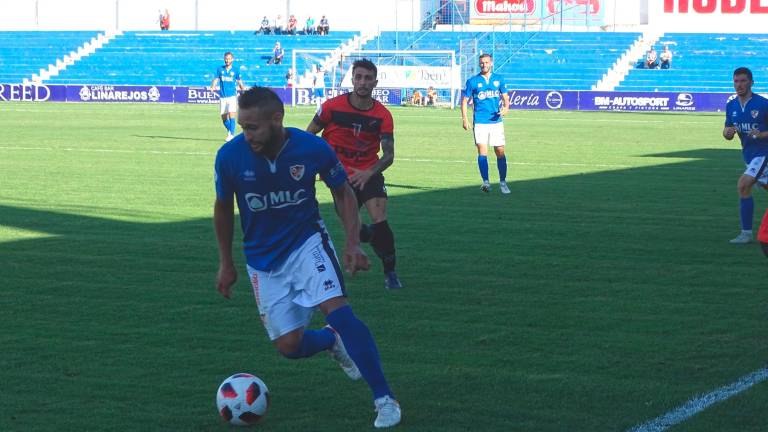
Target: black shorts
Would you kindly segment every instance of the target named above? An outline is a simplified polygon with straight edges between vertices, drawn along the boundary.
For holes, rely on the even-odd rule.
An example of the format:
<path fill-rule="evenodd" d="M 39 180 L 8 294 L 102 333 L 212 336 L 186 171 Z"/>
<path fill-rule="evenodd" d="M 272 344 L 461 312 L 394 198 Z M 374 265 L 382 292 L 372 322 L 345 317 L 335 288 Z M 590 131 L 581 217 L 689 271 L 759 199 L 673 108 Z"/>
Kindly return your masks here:
<path fill-rule="evenodd" d="M 363 207 L 364 203 L 373 198 L 387 198 L 387 195 L 384 176 L 380 173 L 373 175 L 365 185 L 361 191 L 353 186 L 352 187 L 356 196 L 359 207 Z"/>

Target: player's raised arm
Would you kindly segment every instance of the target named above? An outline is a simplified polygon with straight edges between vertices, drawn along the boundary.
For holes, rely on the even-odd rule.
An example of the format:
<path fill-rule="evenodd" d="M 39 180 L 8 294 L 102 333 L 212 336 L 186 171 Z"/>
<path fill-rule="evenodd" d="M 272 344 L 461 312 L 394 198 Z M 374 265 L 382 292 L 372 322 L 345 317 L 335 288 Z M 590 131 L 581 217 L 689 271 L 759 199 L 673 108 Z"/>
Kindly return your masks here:
<path fill-rule="evenodd" d="M 361 248 L 359 236 L 360 226 L 359 211 L 356 198 L 354 192 L 349 184 L 345 182 L 331 190 L 334 200 L 337 212 L 345 231 L 345 246 L 343 256 L 343 260 L 346 271 L 354 275 L 358 270 L 367 270 L 371 267 L 367 256 Z"/>
<path fill-rule="evenodd" d="M 225 297 L 229 299 L 231 292 L 231 286 L 237 281 L 237 275 L 232 256 L 232 250 L 234 218 L 234 199 L 225 200 L 217 198 L 214 205 L 214 226 L 219 252 L 219 266 L 216 283 L 218 291 Z"/>

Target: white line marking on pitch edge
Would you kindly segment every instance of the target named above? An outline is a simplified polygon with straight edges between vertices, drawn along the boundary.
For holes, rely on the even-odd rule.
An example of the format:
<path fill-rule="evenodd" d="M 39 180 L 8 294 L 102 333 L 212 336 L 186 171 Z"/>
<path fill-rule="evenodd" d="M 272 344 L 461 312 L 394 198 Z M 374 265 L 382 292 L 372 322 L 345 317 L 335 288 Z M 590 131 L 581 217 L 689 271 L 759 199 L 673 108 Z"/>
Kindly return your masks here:
<path fill-rule="evenodd" d="M 738 394 L 763 381 L 768 380 L 768 368 L 762 368 L 745 376 L 734 382 L 719 388 L 711 392 L 692 399 L 675 409 L 661 416 L 630 429 L 628 432 L 661 432 L 703 411 L 712 405 L 718 403 Z"/>

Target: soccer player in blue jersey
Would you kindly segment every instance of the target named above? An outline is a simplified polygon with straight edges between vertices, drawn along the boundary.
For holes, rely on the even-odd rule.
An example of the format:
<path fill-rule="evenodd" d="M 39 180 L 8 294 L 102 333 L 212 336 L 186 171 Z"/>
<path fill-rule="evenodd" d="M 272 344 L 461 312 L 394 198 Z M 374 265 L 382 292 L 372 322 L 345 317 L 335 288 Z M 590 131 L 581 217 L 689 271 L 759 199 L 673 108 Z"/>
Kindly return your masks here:
<path fill-rule="evenodd" d="M 746 165 L 746 169 L 739 179 L 737 185 L 740 201 L 741 233 L 729 242 L 733 244 L 744 244 L 752 242 L 752 229 L 754 209 L 754 204 L 752 196 L 752 189 L 760 180 L 765 178 L 768 161 L 768 99 L 752 92 L 753 78 L 751 70 L 741 66 L 734 71 L 733 79 L 736 96 L 727 102 L 725 124 L 723 135 L 725 139 L 732 140 L 737 134 L 741 142 L 743 159 Z"/>
<path fill-rule="evenodd" d="M 473 108 L 473 125 L 474 138 L 478 154 L 477 160 L 482 180 L 481 191 L 488 193 L 491 188 L 489 181 L 487 151 L 489 145 L 493 147 L 496 154 L 500 185 L 500 189 L 503 194 L 510 194 L 506 179 L 507 168 L 504 148 L 505 144 L 505 139 L 503 123 L 503 116 L 507 113 L 509 105 L 509 98 L 506 86 L 502 77 L 492 72 L 493 61 L 490 54 L 482 54 L 479 58 L 480 73 L 468 80 L 462 97 L 461 110 L 463 129 L 468 130 L 470 126 L 467 117 L 467 110 L 468 100 L 472 98 Z"/>
<path fill-rule="evenodd" d="M 305 358 L 327 349 L 351 379 L 364 378 L 372 390 L 377 415 L 374 427 L 392 427 L 400 422 L 401 412 L 384 376 L 375 342 L 367 326 L 355 316 L 347 301 L 343 275 L 332 244 L 319 213 L 315 192 L 315 178 L 317 173 L 331 190 L 346 236 L 343 258 L 344 268 L 351 273 L 368 269 L 370 264 L 359 243 L 359 218 L 357 201 L 344 169 L 331 147 L 320 138 L 298 129 L 283 127 L 284 107 L 277 95 L 268 88 L 254 87 L 240 95 L 238 121 L 244 132 L 222 146 L 217 153 L 215 164 L 216 201 L 214 207 L 214 224 L 219 250 L 218 291 L 228 299 L 237 276 L 232 256 L 234 202 L 238 206 L 248 273 L 264 327 L 277 350 L 289 359 Z M 308 329 L 314 310 L 319 308 L 325 316 L 328 326 L 318 329 Z"/>
<path fill-rule="evenodd" d="M 217 68 L 216 75 L 211 83 L 210 90 L 219 92 L 220 100 L 220 112 L 222 121 L 228 132 L 226 137 L 226 141 L 231 140 L 234 136 L 236 129 L 237 95 L 237 89 L 245 90 L 240 74 L 233 66 L 233 56 L 231 52 L 226 52 L 224 56 L 224 65 Z"/>

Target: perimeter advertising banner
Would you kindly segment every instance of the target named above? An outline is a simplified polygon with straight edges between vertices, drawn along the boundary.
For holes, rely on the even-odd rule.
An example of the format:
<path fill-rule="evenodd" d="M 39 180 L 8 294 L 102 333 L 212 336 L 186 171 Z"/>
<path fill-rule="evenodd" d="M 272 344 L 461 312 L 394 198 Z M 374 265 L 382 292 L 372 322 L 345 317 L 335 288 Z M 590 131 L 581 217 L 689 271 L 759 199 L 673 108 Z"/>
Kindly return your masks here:
<path fill-rule="evenodd" d="M 203 86 L 140 86 L 112 85 L 42 85 L 0 84 L 0 102 L 15 101 L 44 102 L 59 102 L 140 103 L 180 103 L 203 104 L 218 104 L 219 100 L 218 94 Z M 402 100 L 402 93 L 400 88 L 375 88 L 373 94 L 375 99 L 386 105 L 400 105 Z M 296 89 L 297 97 L 297 103 L 301 105 L 314 105 L 316 98 L 313 94 L 312 89 L 301 88 Z M 284 88 L 272 88 L 286 105 L 292 104 L 292 89 Z M 350 89 L 326 89 L 326 98 L 348 92 Z"/>
<path fill-rule="evenodd" d="M 431 86 L 437 88 L 458 88 L 461 86 L 460 79 L 460 69 L 457 67 L 453 68 L 449 66 L 403 66 L 379 65 L 377 74 L 378 86 L 389 88 L 426 88 Z M 351 88 L 352 67 L 350 66 L 347 70 L 341 82 L 341 87 Z"/>
<path fill-rule="evenodd" d="M 601 4 L 604 0 L 470 0 L 470 24 L 502 25 L 509 24 L 520 24 L 524 22 L 535 24 L 542 21 L 565 24 L 573 26 L 589 26 L 602 25 L 604 18 L 604 9 Z"/>
<path fill-rule="evenodd" d="M 768 0 L 656 0 L 648 2 L 648 10 L 649 24 L 661 28 L 667 28 L 674 32 L 731 33 L 735 31 L 742 33 L 765 33 L 768 23 Z"/>
<path fill-rule="evenodd" d="M 510 109 L 531 110 L 635 111 L 668 112 L 721 112 L 732 93 L 666 92 L 606 92 L 584 91 L 534 90 L 509 90 Z M 78 85 L 51 85 L 27 86 L 20 84 L 0 84 L 0 102 L 65 102 L 88 103 L 172 103 L 217 104 L 219 96 L 205 87 Z M 376 88 L 372 96 L 385 105 L 401 105 L 403 101 L 401 88 Z M 315 105 L 316 97 L 311 89 L 296 88 L 296 101 L 297 105 Z M 293 96 L 292 89 L 276 88 L 274 90 L 286 105 L 291 105 Z M 325 97 L 332 97 L 349 91 L 349 89 L 326 89 Z"/>

